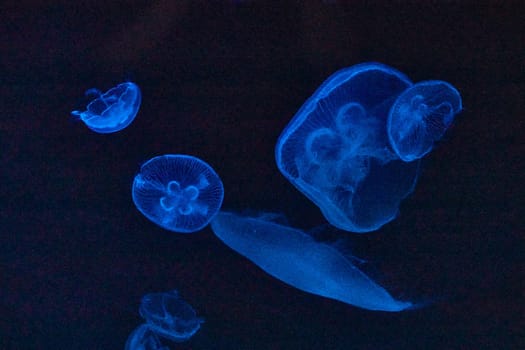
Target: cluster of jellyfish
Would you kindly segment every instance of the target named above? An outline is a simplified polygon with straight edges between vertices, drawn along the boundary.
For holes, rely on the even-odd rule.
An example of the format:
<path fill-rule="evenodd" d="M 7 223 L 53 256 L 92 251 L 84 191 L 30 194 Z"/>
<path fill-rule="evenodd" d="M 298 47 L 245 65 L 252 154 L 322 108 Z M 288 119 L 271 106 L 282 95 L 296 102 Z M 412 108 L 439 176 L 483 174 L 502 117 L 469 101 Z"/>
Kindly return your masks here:
<path fill-rule="evenodd" d="M 338 71 L 328 78 L 304 104 L 281 133 L 275 148 L 275 156 L 278 169 L 291 183 L 318 207 L 330 225 L 351 233 L 366 233 L 375 231 L 396 218 L 402 200 L 413 191 L 419 174 L 419 163 L 442 137 L 462 108 L 460 93 L 451 85 L 443 81 L 432 80 L 413 83 L 401 72 L 380 63 L 363 63 Z M 148 219 L 166 230 L 182 233 L 197 232 L 210 224 L 215 235 L 228 246 L 251 261 L 272 276 L 300 290 L 370 310 L 395 312 L 418 307 L 413 302 L 396 299 L 355 264 L 355 258 L 341 252 L 336 247 L 319 241 L 305 231 L 283 224 L 277 214 L 265 213 L 251 217 L 220 210 L 224 195 L 223 185 L 217 173 L 204 161 L 190 155 L 164 155 L 155 157 L 143 164 L 132 185 L 132 198 L 138 210 Z M 131 334 L 125 349 L 169 349 L 160 342 L 161 337 L 177 342 L 187 340 L 198 331 L 202 322 L 193 309 L 174 292 L 155 293 L 144 296 L 139 312 L 147 321 Z M 140 105 L 141 95 L 138 86 L 128 81 L 104 93 L 94 89 L 86 91 L 96 96 L 84 112 L 72 111 L 92 130 L 101 133 L 120 131 L 133 121 Z"/>

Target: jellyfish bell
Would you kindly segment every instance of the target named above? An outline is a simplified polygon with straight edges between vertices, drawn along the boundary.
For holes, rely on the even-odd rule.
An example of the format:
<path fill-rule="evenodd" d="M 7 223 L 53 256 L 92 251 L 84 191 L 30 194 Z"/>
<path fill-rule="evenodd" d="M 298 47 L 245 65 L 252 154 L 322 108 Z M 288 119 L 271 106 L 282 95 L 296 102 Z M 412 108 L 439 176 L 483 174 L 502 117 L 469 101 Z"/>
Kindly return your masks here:
<path fill-rule="evenodd" d="M 461 96 L 455 87 L 448 83 L 443 81 L 432 80 L 417 83 L 406 90 L 398 97 L 390 110 L 387 125 L 387 131 L 391 147 L 402 160 L 408 162 L 421 158 L 432 150 L 435 142 L 441 139 L 451 124 L 456 114 L 460 112 L 462 108 Z"/>
<path fill-rule="evenodd" d="M 85 93 L 86 96 L 95 98 L 87 104 L 86 111 L 73 110 L 71 114 L 84 122 L 88 128 L 98 133 L 111 133 L 119 131 L 127 127 L 135 118 L 138 112 L 141 102 L 141 92 L 138 86 L 132 82 L 124 82 L 103 93 L 99 90 L 95 88 L 88 89 Z"/>
<path fill-rule="evenodd" d="M 409 164 L 400 160 L 390 147 L 386 129 L 386 122 L 390 108 L 398 96 L 413 84 L 403 73 L 380 63 L 363 63 L 336 72 L 325 81 L 303 105 L 281 133 L 275 148 L 275 158 L 279 170 L 296 188 L 317 205 L 330 224 L 347 231 L 361 233 L 374 231 L 395 218 L 401 201 L 412 192 L 418 176 L 418 162 Z"/>
<path fill-rule="evenodd" d="M 139 311 L 140 315 L 145 319 L 149 328 L 159 336 L 175 342 L 183 342 L 189 339 L 200 329 L 200 325 L 205 321 L 202 318 L 197 316 L 195 310 L 187 302 L 182 299 L 177 291 L 173 290 L 168 292 L 152 293 L 146 294 L 142 299 Z"/>
<path fill-rule="evenodd" d="M 381 286 L 359 269 L 355 262 L 360 260 L 356 258 L 349 258 L 333 247 L 318 241 L 301 230 L 272 221 L 272 215 L 260 215 L 256 217 L 244 217 L 234 213 L 221 211 L 213 220 L 211 224 L 213 231 L 225 244 L 257 265 L 267 273 L 289 285 L 303 291 L 329 298 L 362 308 L 370 310 L 395 312 L 405 310 L 412 306 L 412 302 L 394 299 L 386 289 Z"/>
<path fill-rule="evenodd" d="M 219 177 L 210 165 L 195 157 L 187 155 L 165 155 L 155 157 L 143 164 L 139 172 L 135 177 L 132 187 L 132 198 L 138 210 L 151 221 L 164 228 L 174 232 L 187 233 L 199 231 L 207 225 L 220 208 L 224 195 L 223 185 Z"/>

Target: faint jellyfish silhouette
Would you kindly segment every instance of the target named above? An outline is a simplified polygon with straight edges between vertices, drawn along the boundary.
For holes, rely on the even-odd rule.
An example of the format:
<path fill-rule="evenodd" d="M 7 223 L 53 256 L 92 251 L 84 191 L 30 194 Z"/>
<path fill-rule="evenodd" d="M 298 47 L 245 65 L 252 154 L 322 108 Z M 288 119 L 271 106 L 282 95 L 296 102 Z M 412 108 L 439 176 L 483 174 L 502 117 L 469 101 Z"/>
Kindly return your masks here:
<path fill-rule="evenodd" d="M 400 202 L 413 191 L 418 175 L 418 162 L 408 163 L 401 161 L 396 153 L 391 150 L 386 130 L 386 124 L 389 110 L 397 97 L 412 84 L 404 74 L 390 67 L 376 63 L 364 63 L 338 71 L 328 78 L 304 104 L 282 132 L 276 144 L 275 155 L 278 168 L 291 183 L 318 206 L 327 220 L 333 225 L 344 230 L 361 233 L 373 231 L 394 219 L 397 215 Z"/>
<path fill-rule="evenodd" d="M 244 217 L 232 213 L 220 211 L 211 223 L 214 233 L 229 247 L 250 260 L 270 275 L 300 290 L 336 300 L 365 309 L 394 312 L 414 308 L 414 303 L 396 300 L 382 287 L 371 279 L 356 266 L 353 262 L 360 259 L 345 256 L 332 246 L 318 242 L 302 231 L 276 222 L 272 219 L 280 217 L 267 214 L 257 217 Z"/>
<path fill-rule="evenodd" d="M 148 324 L 142 324 L 135 329 L 129 336 L 126 343 L 125 350 L 169 350 L 169 347 L 163 346 L 159 338 L 154 331 L 151 330 Z"/>
<path fill-rule="evenodd" d="M 135 177 L 132 187 L 132 197 L 137 208 L 149 219 L 160 226 L 173 232 L 188 233 L 198 231 L 207 225 L 220 208 L 223 200 L 224 192 L 223 185 L 217 173 L 205 162 L 195 157 L 186 155 L 164 155 L 155 157 L 143 164 L 139 173 Z"/>
<path fill-rule="evenodd" d="M 401 159 L 408 162 L 422 157 L 431 151 L 435 142 L 441 138 L 452 122 L 456 114 L 460 112 L 462 105 L 460 94 L 452 85 L 443 81 L 422 81 L 405 90 L 397 99 L 390 110 L 387 126 L 388 134 L 391 146 Z"/>
<path fill-rule="evenodd" d="M 203 323 L 203 319 L 196 316 L 196 312 L 188 303 L 181 299 L 178 292 L 174 290 L 169 292 L 154 293 L 146 294 L 142 299 L 139 311 L 140 315 L 145 319 L 148 326 L 153 332 L 160 336 L 175 342 L 182 342 L 186 341 L 194 335 L 200 328 L 201 323 Z"/>
<path fill-rule="evenodd" d="M 94 95 L 95 99 L 90 102 L 87 106 L 86 111 L 73 110 L 71 114 L 80 118 L 86 125 L 90 129 L 98 133 L 111 133 L 119 131 L 127 127 L 133 121 L 137 114 L 141 103 L 141 93 L 139 87 L 135 84 L 131 82 L 126 82 L 120 84 L 104 93 L 97 89 L 90 89 L 86 91 L 86 96 Z"/>

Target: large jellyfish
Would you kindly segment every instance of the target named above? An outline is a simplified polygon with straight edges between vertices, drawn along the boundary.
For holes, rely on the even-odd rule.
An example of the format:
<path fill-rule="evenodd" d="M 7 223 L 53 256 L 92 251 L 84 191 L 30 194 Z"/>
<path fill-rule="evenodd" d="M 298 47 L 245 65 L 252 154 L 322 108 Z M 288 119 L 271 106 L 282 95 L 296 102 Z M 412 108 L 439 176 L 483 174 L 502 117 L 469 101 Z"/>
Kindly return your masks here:
<path fill-rule="evenodd" d="M 90 89 L 85 92 L 87 96 L 92 95 L 96 97 L 87 106 L 86 111 L 73 110 L 71 114 L 80 118 L 86 125 L 90 129 L 98 133 L 111 133 L 119 131 L 127 127 L 133 121 L 137 114 L 141 103 L 141 93 L 139 87 L 135 84 L 131 82 L 126 82 L 120 84 L 104 93 L 97 89 Z"/>
<path fill-rule="evenodd" d="M 419 162 L 403 162 L 391 148 L 386 128 L 390 108 L 398 96 L 413 84 L 403 73 L 390 67 L 376 63 L 365 63 L 341 70 L 330 76 L 304 104 L 282 132 L 277 142 L 275 153 L 278 168 L 289 181 L 318 206 L 327 220 L 333 225 L 344 230 L 360 233 L 374 231 L 395 218 L 401 201 L 413 191 L 418 176 Z"/>
<path fill-rule="evenodd" d="M 177 291 L 171 291 L 169 292 L 154 293 L 146 294 L 143 298 L 139 310 L 140 315 L 145 319 L 148 326 L 156 335 L 163 337 L 175 342 L 182 342 L 186 341 L 194 335 L 200 328 L 201 323 L 203 323 L 203 319 L 197 316 L 195 310 L 186 302 L 180 297 Z"/>
<path fill-rule="evenodd" d="M 151 330 L 148 324 L 143 324 L 138 327 L 130 334 L 128 338 L 125 346 L 125 350 L 169 350 L 169 347 L 163 346 L 159 338 L 154 331 Z"/>
<path fill-rule="evenodd" d="M 396 300 L 382 287 L 376 283 L 360 270 L 346 257 L 333 247 L 315 241 L 312 237 L 297 229 L 282 225 L 270 220 L 268 215 L 260 218 L 244 217 L 228 212 L 220 212 L 213 220 L 211 224 L 214 233 L 228 246 L 250 260 L 272 276 L 303 291 L 333 299 L 365 309 L 396 312 L 404 310 L 415 306 L 410 302 Z"/>
<path fill-rule="evenodd" d="M 186 155 L 165 155 L 155 157 L 143 164 L 139 173 L 135 177 L 132 188 L 132 197 L 137 208 L 149 219 L 160 226 L 173 232 L 188 233 L 198 231 L 207 225 L 220 208 L 224 194 L 223 184 L 215 171 L 205 162 L 195 157 Z"/>
<path fill-rule="evenodd" d="M 441 138 L 452 122 L 455 115 L 462 109 L 462 102 L 459 92 L 449 83 L 442 81 L 422 81 L 410 87 L 399 96 L 390 110 L 387 126 L 388 136 L 392 147 L 401 159 L 408 162 L 422 157 L 431 151 L 434 143 Z"/>

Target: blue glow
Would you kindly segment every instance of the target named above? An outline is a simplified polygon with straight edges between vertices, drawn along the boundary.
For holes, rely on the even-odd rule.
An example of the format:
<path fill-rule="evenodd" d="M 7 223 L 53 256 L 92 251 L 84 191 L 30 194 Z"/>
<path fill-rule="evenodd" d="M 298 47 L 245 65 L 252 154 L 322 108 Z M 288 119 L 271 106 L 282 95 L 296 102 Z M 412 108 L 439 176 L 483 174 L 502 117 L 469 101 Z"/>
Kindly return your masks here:
<path fill-rule="evenodd" d="M 177 291 L 171 291 L 169 292 L 154 293 L 146 294 L 143 298 L 139 310 L 140 315 L 145 319 L 149 328 L 159 336 L 163 337 L 175 342 L 182 342 L 186 341 L 194 335 L 200 328 L 200 324 L 203 323 L 203 319 L 196 316 L 194 309 L 186 302 L 181 299 Z"/>
<path fill-rule="evenodd" d="M 120 84 L 104 93 L 96 89 L 90 89 L 86 91 L 86 96 L 93 95 L 97 97 L 87 105 L 86 111 L 73 110 L 71 114 L 80 118 L 86 125 L 90 129 L 98 133 L 111 133 L 119 131 L 127 127 L 133 121 L 137 114 L 141 103 L 141 93 L 139 87 L 135 84 L 131 82 L 126 82 Z"/>
<path fill-rule="evenodd" d="M 147 324 L 142 324 L 133 331 L 128 338 L 125 346 L 125 350 L 169 350 L 169 347 L 162 345 L 158 337 L 150 328 Z"/>
<path fill-rule="evenodd" d="M 228 246 L 250 260 L 272 276 L 303 291 L 333 299 L 365 309 L 383 311 L 401 311 L 413 307 L 413 303 L 396 300 L 382 287 L 376 283 L 360 270 L 347 258 L 331 246 L 314 241 L 312 237 L 299 230 L 270 221 L 273 216 L 266 215 L 260 218 L 243 217 L 232 213 L 220 212 L 212 221 L 211 226 L 216 235 Z"/>
<path fill-rule="evenodd" d="M 413 191 L 418 176 L 419 162 L 403 162 L 391 148 L 386 128 L 389 111 L 396 98 L 412 85 L 411 81 L 402 73 L 390 67 L 376 63 L 365 63 L 341 70 L 329 77 L 304 104 L 282 132 L 277 142 L 275 153 L 278 168 L 289 181 L 319 207 L 325 217 L 332 225 L 347 231 L 362 233 L 376 230 L 396 217 L 400 202 Z"/>
<path fill-rule="evenodd" d="M 205 227 L 219 210 L 223 200 L 224 192 L 223 185 L 217 173 L 205 162 L 195 157 L 186 155 L 164 155 L 155 157 L 143 164 L 139 173 L 135 177 L 132 188 L 132 197 L 137 208 L 149 219 L 160 226 L 171 231 L 185 233 L 195 232 Z"/>
<path fill-rule="evenodd" d="M 442 81 L 424 81 L 416 84 L 406 90 L 399 96 L 390 110 L 387 127 L 388 135 L 392 147 L 401 159 L 408 162 L 422 157 L 432 150 L 434 142 L 440 139 L 453 121 L 454 117 L 462 108 L 460 93 L 451 85 Z"/>

